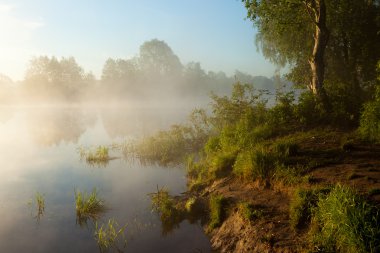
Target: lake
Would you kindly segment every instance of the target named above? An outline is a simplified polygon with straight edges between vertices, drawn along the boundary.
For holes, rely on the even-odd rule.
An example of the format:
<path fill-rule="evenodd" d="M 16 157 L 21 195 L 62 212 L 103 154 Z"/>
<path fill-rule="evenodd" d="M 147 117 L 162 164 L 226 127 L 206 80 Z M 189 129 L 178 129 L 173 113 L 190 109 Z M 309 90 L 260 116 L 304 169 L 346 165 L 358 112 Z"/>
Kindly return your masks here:
<path fill-rule="evenodd" d="M 184 166 L 166 167 L 142 164 L 137 160 L 123 159 L 117 151 L 111 151 L 111 155 L 117 157 L 104 166 L 89 165 L 81 159 L 77 148 L 111 144 L 148 135 L 160 129 L 164 129 L 172 124 L 183 121 L 190 110 L 188 108 L 124 107 L 83 108 L 79 107 L 51 107 L 35 106 L 33 107 L 0 107 L 0 114 L 0 215 L 2 219 L 0 229 L 0 252 L 100 252 L 94 237 L 94 224 L 90 222 L 83 226 L 77 225 L 74 194 L 75 190 L 90 192 L 96 187 L 100 196 L 105 202 L 107 210 L 98 221 L 99 225 L 113 219 L 121 225 L 128 224 L 125 230 L 126 246 L 120 248 L 125 252 L 210 252 L 210 243 L 199 222 L 191 224 L 187 221 L 180 222 L 179 227 L 169 230 L 162 227 L 158 214 L 152 211 L 149 193 L 156 192 L 158 187 L 167 187 L 171 194 L 179 194 L 187 189 Z M 35 203 L 35 197 L 38 192 L 45 197 L 45 209 L 42 215 L 38 215 Z"/>

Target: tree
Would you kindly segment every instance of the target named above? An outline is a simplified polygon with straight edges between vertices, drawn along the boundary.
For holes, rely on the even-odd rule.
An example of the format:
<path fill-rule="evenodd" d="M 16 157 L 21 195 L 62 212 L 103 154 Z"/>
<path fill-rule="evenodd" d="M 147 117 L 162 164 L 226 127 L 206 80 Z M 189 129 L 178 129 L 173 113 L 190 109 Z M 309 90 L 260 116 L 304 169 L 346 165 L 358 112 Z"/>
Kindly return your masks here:
<path fill-rule="evenodd" d="M 91 82 L 94 82 L 94 76 L 90 73 L 85 73 L 82 67 L 79 66 L 73 57 L 65 58 L 63 57 L 59 60 L 55 57 L 40 56 L 32 59 L 27 70 L 24 82 L 24 86 L 26 89 L 27 95 L 34 95 L 40 98 L 62 98 L 75 101 Z"/>
<path fill-rule="evenodd" d="M 157 75 L 162 76 L 166 76 L 177 75 L 181 74 L 182 69 L 182 65 L 177 55 L 175 55 L 170 47 L 163 41 L 155 39 L 145 42 L 140 46 L 139 61 L 139 65 L 142 70 L 145 74 L 149 74 L 153 76 Z"/>
<path fill-rule="evenodd" d="M 343 82 L 348 86 L 355 75 L 356 86 L 362 88 L 364 84 L 374 79 L 375 73 L 375 65 L 380 56 L 379 46 L 380 36 L 378 32 L 380 28 L 380 1 L 376 0 L 268 0 L 243 0 L 247 9 L 248 15 L 258 30 L 256 41 L 258 46 L 262 49 L 264 55 L 273 62 L 281 66 L 289 64 L 291 70 L 288 76 L 292 81 L 303 85 L 307 84 L 314 94 L 326 101 L 325 88 L 324 84 L 326 79 L 332 82 Z M 369 61 L 365 61 L 365 57 L 370 57 Z M 343 70 L 338 73 L 338 69 Z M 351 80 L 346 77 L 349 76 Z"/>

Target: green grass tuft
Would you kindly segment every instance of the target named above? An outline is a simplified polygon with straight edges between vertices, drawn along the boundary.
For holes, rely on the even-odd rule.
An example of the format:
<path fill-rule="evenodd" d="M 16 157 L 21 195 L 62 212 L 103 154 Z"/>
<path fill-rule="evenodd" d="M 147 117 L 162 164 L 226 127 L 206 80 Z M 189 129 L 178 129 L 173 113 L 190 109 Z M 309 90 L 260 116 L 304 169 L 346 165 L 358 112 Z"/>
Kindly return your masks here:
<path fill-rule="evenodd" d="M 310 222 L 312 215 L 312 210 L 316 207 L 320 197 L 328 193 L 330 189 L 326 188 L 320 188 L 306 189 L 298 188 L 295 192 L 292 200 L 290 204 L 290 208 L 289 212 L 290 218 L 290 223 L 293 228 L 300 228 Z"/>
<path fill-rule="evenodd" d="M 253 205 L 247 202 L 240 202 L 238 205 L 238 212 L 241 217 L 245 220 L 247 221 L 251 221 L 255 219 L 259 219 L 263 217 L 264 215 L 263 211 L 259 209 L 255 209 Z"/>
<path fill-rule="evenodd" d="M 331 191 L 326 198 L 321 198 L 315 211 L 313 219 L 313 228 L 310 233 L 312 243 L 314 247 L 319 249 L 324 252 L 346 252 L 350 253 L 363 252 L 377 252 L 380 246 L 380 221 L 379 210 L 370 204 L 348 187 L 337 185 Z"/>
<path fill-rule="evenodd" d="M 211 195 L 210 200 L 209 198 L 210 216 L 210 221 L 208 227 L 209 231 L 215 228 L 220 226 L 223 221 L 224 217 L 224 210 L 226 202 L 226 199 L 221 195 Z"/>
<path fill-rule="evenodd" d="M 97 243 L 100 250 L 100 252 L 105 252 L 109 250 L 110 248 L 114 248 L 119 252 L 121 252 L 119 245 L 121 242 L 123 245 L 123 249 L 126 245 L 126 241 L 124 233 L 125 230 L 127 225 L 125 225 L 121 227 L 119 225 L 114 219 L 110 219 L 107 224 L 102 224 L 100 227 L 96 221 L 95 226 L 95 233 L 94 235 Z"/>
<path fill-rule="evenodd" d="M 87 192 L 75 191 L 76 214 L 77 218 L 77 224 L 82 225 L 86 224 L 88 219 L 97 220 L 106 209 L 104 203 L 104 201 L 99 198 L 96 188 L 94 188 L 92 192 L 89 195 Z"/>
<path fill-rule="evenodd" d="M 88 148 L 80 147 L 79 150 L 80 156 L 85 159 L 88 164 L 95 165 L 107 165 L 110 159 L 111 159 L 109 155 L 109 147 L 100 145 L 95 148 Z"/>
<path fill-rule="evenodd" d="M 242 178 L 247 180 L 260 179 L 264 179 L 270 177 L 276 166 L 277 159 L 270 150 L 264 147 L 260 146 L 252 150 L 243 151 L 238 155 L 235 163 L 233 169 L 234 174 Z"/>

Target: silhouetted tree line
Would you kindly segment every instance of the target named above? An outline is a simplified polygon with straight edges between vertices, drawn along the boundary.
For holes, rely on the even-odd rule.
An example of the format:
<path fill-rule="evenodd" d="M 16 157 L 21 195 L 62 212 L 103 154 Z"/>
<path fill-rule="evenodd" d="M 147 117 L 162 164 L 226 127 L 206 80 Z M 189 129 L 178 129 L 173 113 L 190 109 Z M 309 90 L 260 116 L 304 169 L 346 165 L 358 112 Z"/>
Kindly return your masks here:
<path fill-rule="evenodd" d="M 17 87 L 17 94 L 21 95 L 23 102 L 81 102 L 94 101 L 99 102 L 132 100 L 172 98 L 193 99 L 201 100 L 208 98 L 212 91 L 220 95 L 229 94 L 233 83 L 237 80 L 246 83 L 254 83 L 260 89 L 267 89 L 273 91 L 275 87 L 274 80 L 264 77 L 256 77 L 237 71 L 234 76 L 228 76 L 223 72 L 204 71 L 199 62 L 193 62 L 183 65 L 178 57 L 164 41 L 154 39 L 141 44 L 138 56 L 128 59 L 115 59 L 109 58 L 104 64 L 100 80 L 96 80 L 92 72 L 86 72 L 76 61 L 74 57 L 58 59 L 54 57 L 42 56 L 33 58 L 30 62 L 23 81 Z M 0 88 L 5 90 L 3 83 L 12 83 L 3 75 L 0 79 Z M 6 102 L 5 98 L 0 97 L 0 102 Z"/>

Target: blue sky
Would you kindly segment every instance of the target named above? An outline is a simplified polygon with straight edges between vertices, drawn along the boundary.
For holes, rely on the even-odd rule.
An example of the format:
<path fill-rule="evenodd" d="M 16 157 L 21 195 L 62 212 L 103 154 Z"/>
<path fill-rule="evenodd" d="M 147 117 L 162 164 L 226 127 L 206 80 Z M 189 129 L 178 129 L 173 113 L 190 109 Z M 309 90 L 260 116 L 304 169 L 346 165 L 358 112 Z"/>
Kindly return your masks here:
<path fill-rule="evenodd" d="M 107 58 L 130 58 L 138 54 L 139 46 L 145 41 L 155 38 L 165 41 L 179 57 L 183 64 L 193 61 L 199 61 L 206 71 L 223 71 L 230 75 L 237 69 L 253 75 L 272 76 L 275 68 L 257 51 L 254 41 L 255 31 L 250 21 L 245 19 L 246 11 L 240 0 L 74 0 L 62 0 L 58 1 L 44 0 L 12 0 L 6 1 L 0 0 L 0 73 L 8 75 L 15 80 L 19 80 L 23 78 L 29 60 L 34 56 L 44 55 L 62 57 L 74 56 L 79 64 L 87 71 L 91 71 L 98 77 Z"/>

